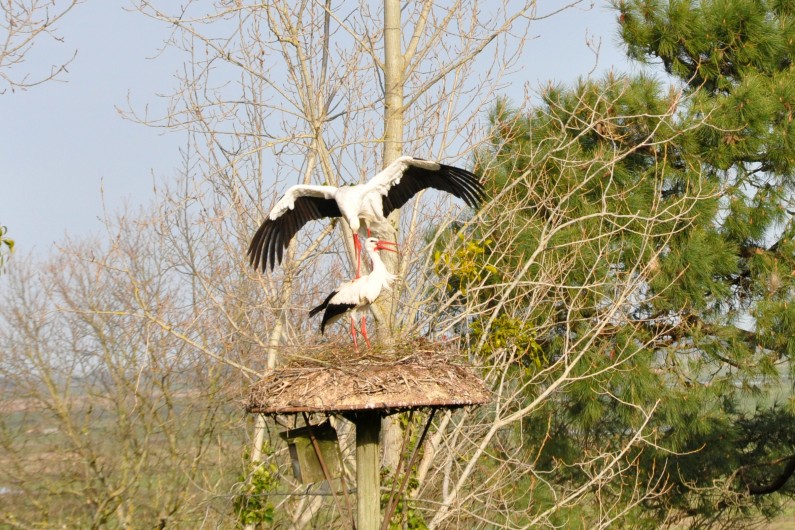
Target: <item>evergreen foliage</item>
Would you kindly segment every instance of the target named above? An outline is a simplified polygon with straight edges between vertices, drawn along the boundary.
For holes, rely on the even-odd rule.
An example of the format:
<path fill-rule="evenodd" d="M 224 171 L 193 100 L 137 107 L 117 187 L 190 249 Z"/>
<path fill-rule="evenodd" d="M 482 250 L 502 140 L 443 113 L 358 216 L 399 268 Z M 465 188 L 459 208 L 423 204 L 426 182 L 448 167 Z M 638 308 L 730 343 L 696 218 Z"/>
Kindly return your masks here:
<path fill-rule="evenodd" d="M 500 208 L 486 225 L 467 237 L 469 248 L 436 255 L 437 272 L 452 274 L 445 295 L 457 292 L 467 304 L 492 308 L 468 323 L 467 335 L 474 353 L 486 361 L 511 347 L 517 361 L 516 386 L 534 374 L 534 384 L 522 387 L 529 402 L 560 376 L 568 363 L 554 362 L 576 350 L 581 355 L 571 367 L 572 377 L 519 433 L 538 470 L 547 470 L 553 483 L 574 488 L 589 471 L 575 463 L 631 445 L 623 460 L 657 494 L 636 505 L 632 490 L 618 480 L 601 491 L 626 509 L 620 519 L 628 526 L 656 528 L 664 524 L 695 527 L 718 526 L 775 514 L 795 490 L 795 442 L 792 356 L 795 352 L 795 232 L 793 195 L 795 151 L 792 108 L 795 103 L 795 3 L 780 1 L 742 0 L 637 0 L 616 2 L 622 37 L 632 58 L 663 66 L 670 78 L 664 81 L 646 74 L 579 82 L 575 87 L 550 87 L 532 113 L 518 113 L 501 100 L 491 115 L 495 136 L 492 146 L 480 152 L 478 163 L 486 170 Z M 553 503 L 554 489 L 535 484 L 527 510 L 536 514 Z M 589 507 L 560 508 L 555 516 L 562 526 L 590 519 Z M 519 277 L 532 278 L 535 284 L 504 302 L 493 295 Z M 618 306 L 607 327 L 601 310 Z M 641 432 L 652 433 L 642 443 L 629 443 Z M 563 281 L 549 281 L 553 270 Z"/>
<path fill-rule="evenodd" d="M 7 228 L 4 226 L 0 226 L 0 272 L 3 272 L 5 263 L 8 257 L 14 248 L 14 240 L 7 237 Z"/>

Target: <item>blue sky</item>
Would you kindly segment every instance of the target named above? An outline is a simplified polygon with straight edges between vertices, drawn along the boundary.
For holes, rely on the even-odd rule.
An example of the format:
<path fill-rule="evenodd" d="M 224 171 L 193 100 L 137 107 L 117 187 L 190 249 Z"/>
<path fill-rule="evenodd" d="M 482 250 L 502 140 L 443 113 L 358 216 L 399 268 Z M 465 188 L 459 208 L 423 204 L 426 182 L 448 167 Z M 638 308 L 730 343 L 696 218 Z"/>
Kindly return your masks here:
<path fill-rule="evenodd" d="M 162 106 L 161 94 L 166 94 L 176 84 L 172 74 L 181 66 L 181 58 L 173 53 L 159 53 L 168 28 L 135 12 L 124 9 L 119 3 L 103 1 L 82 3 L 66 16 L 58 30 L 65 43 L 40 42 L 27 58 L 26 70 L 46 72 L 51 64 L 77 50 L 77 55 L 63 81 L 48 83 L 28 90 L 0 95 L 0 225 L 6 225 L 20 252 L 44 255 L 54 250 L 67 233 L 77 237 L 101 232 L 103 211 L 148 204 L 153 195 L 153 184 L 177 174 L 184 135 L 180 133 L 151 128 L 125 120 L 116 109 L 128 107 L 128 97 L 137 109 Z M 527 81 L 532 88 L 550 81 L 571 82 L 594 68 L 594 56 L 586 45 L 586 37 L 602 42 L 596 76 L 612 67 L 618 72 L 632 70 L 617 44 L 615 14 L 602 3 L 589 10 L 576 8 L 537 23 L 531 32 L 537 37 L 526 45 L 527 67 L 512 81 L 519 94 Z M 539 13 L 555 2 L 540 1 Z"/>

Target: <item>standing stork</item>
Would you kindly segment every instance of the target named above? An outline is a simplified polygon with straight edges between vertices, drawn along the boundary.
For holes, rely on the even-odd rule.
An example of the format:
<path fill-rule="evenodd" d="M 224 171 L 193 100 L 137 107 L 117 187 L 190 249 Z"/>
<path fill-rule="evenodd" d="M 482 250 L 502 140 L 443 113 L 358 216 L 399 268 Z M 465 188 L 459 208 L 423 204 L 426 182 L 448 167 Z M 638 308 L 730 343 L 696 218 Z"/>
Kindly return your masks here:
<path fill-rule="evenodd" d="M 394 242 L 379 240 L 374 237 L 368 237 L 365 241 L 364 248 L 372 260 L 372 269 L 370 273 L 353 280 L 344 282 L 319 305 L 310 311 L 309 316 L 313 316 L 321 311 L 324 311 L 320 329 L 323 335 L 327 325 L 335 322 L 348 313 L 351 313 L 351 334 L 356 350 L 358 351 L 355 322 L 355 314 L 361 314 L 361 333 L 368 347 L 371 347 L 366 328 L 366 311 L 369 307 L 380 295 L 383 289 L 388 289 L 397 277 L 389 272 L 377 252 L 381 250 L 397 252 Z"/>
<path fill-rule="evenodd" d="M 284 251 L 293 237 L 307 222 L 327 217 L 334 218 L 343 217 L 352 229 L 357 261 L 356 278 L 360 277 L 361 244 L 358 233 L 363 221 L 366 227 L 373 223 L 383 222 L 392 211 L 400 208 L 421 190 L 432 188 L 450 193 L 464 200 L 469 207 L 477 208 L 485 197 L 483 185 L 475 174 L 463 169 L 409 156 L 404 156 L 397 159 L 365 184 L 339 187 L 318 185 L 296 185 L 291 187 L 272 209 L 255 234 L 248 249 L 251 266 L 265 270 L 268 265 L 272 271 L 277 263 L 281 263 Z"/>

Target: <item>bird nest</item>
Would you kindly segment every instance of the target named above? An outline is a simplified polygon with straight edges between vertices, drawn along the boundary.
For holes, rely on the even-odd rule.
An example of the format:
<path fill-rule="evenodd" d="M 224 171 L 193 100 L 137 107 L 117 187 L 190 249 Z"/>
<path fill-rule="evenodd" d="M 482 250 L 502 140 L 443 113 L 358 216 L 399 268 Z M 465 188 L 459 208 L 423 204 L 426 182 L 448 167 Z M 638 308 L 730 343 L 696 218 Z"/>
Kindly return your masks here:
<path fill-rule="evenodd" d="M 352 348 L 326 344 L 302 350 L 300 354 L 281 352 L 288 360 L 287 364 L 269 373 L 252 387 L 246 408 L 248 412 L 274 414 L 309 412 L 349 412 L 375 410 L 390 413 L 414 408 L 431 407 L 451 408 L 490 402 L 490 394 L 481 380 L 458 352 L 444 345 L 425 341 L 414 341 L 389 348 L 377 348 L 361 354 L 354 352 Z"/>

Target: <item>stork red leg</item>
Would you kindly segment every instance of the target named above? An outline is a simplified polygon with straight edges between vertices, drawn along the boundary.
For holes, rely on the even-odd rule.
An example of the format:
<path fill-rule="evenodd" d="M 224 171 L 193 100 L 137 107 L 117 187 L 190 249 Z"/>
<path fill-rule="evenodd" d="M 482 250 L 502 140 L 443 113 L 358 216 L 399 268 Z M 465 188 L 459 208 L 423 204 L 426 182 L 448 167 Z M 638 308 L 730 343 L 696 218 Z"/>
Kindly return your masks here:
<path fill-rule="evenodd" d="M 366 344 L 368 348 L 372 348 L 367 334 L 366 321 L 366 316 L 362 314 L 361 321 L 361 328 L 362 334 L 365 340 Z"/>
<path fill-rule="evenodd" d="M 357 265 L 356 266 L 356 279 L 360 278 L 361 254 L 362 246 L 359 237 L 358 232 L 353 234 L 354 241 L 355 253 Z"/>
<path fill-rule="evenodd" d="M 351 316 L 351 335 L 353 340 L 355 351 L 359 352 L 358 351 L 358 346 L 357 342 L 356 333 L 355 322 L 353 316 Z"/>

